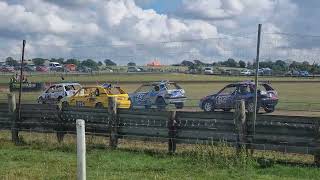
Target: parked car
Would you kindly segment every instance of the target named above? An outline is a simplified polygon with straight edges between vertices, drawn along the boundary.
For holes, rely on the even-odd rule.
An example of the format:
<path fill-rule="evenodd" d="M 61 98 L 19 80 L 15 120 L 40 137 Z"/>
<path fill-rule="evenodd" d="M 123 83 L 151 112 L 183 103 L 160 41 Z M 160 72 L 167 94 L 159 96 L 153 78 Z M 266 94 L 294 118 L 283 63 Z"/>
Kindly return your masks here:
<path fill-rule="evenodd" d="M 92 71 L 92 69 L 88 67 L 84 66 L 79 66 L 78 68 L 77 66 L 77 71 L 85 73 L 91 73 Z"/>
<path fill-rule="evenodd" d="M 247 109 L 252 112 L 254 108 L 254 93 L 255 83 L 248 81 L 244 81 L 246 82 L 233 83 L 226 86 L 218 92 L 214 94 L 203 97 L 200 101 L 199 106 L 202 109 L 207 112 L 216 110 L 217 109 L 221 109 L 225 111 L 229 111 L 232 109 L 234 109 L 235 101 L 238 100 L 244 99 L 246 104 Z M 268 114 L 274 111 L 279 99 L 277 93 L 269 84 L 265 83 L 259 83 L 259 87 L 257 92 L 258 94 L 257 99 L 258 97 L 258 101 L 257 112 L 262 107 Z"/>
<path fill-rule="evenodd" d="M 23 71 L 29 72 L 33 72 L 36 71 L 36 66 L 34 65 L 27 65 L 23 66 Z"/>
<path fill-rule="evenodd" d="M 0 67 L 0 71 L 3 72 L 15 72 L 15 71 L 14 67 L 5 65 L 4 65 Z"/>
<path fill-rule="evenodd" d="M 212 67 L 205 67 L 203 71 L 204 71 L 204 74 L 210 75 L 214 74 L 213 69 Z"/>
<path fill-rule="evenodd" d="M 127 72 L 141 72 L 141 69 L 135 66 L 130 66 L 129 68 L 128 66 Z"/>
<path fill-rule="evenodd" d="M 185 93 L 184 89 L 183 89 L 177 84 L 173 82 L 166 81 L 163 81 L 159 82 L 147 83 L 140 86 L 134 93 L 130 94 L 130 98 L 132 105 L 132 107 L 139 106 L 144 106 L 146 109 L 151 107 L 152 105 L 156 105 L 159 109 L 163 109 L 164 108 L 168 105 L 170 104 L 174 104 L 177 109 L 180 109 L 184 107 L 185 99 L 186 101 Z"/>
<path fill-rule="evenodd" d="M 49 70 L 50 69 L 46 66 L 37 66 L 36 69 L 36 71 L 41 72 L 48 72 Z"/>
<path fill-rule="evenodd" d="M 51 62 L 50 61 L 49 66 L 50 71 L 62 71 L 65 69 L 57 62 Z"/>
<path fill-rule="evenodd" d="M 45 104 L 51 104 L 60 102 L 64 97 L 68 97 L 73 95 L 75 92 L 81 88 L 81 85 L 78 83 L 58 83 L 60 84 L 56 84 L 52 85 L 43 92 L 38 98 L 38 103 Z"/>
<path fill-rule="evenodd" d="M 272 69 L 268 68 L 262 68 L 258 70 L 258 75 L 263 76 L 271 76 L 272 74 Z"/>
<path fill-rule="evenodd" d="M 248 69 L 245 69 L 241 71 L 240 74 L 240 75 L 249 76 L 253 75 L 255 73 L 253 71 Z"/>
<path fill-rule="evenodd" d="M 300 71 L 299 74 L 300 77 L 308 77 L 310 75 L 308 71 Z"/>
<path fill-rule="evenodd" d="M 111 97 L 117 97 L 117 107 L 120 108 L 129 109 L 131 104 L 131 103 L 129 99 L 129 95 L 121 88 L 117 86 L 113 86 L 110 84 L 103 84 L 105 85 L 101 85 L 85 87 L 80 88 L 75 94 L 69 97 L 65 97 L 62 101 L 62 107 L 74 106 L 79 107 L 87 107 L 104 108 L 108 107 L 108 98 Z"/>

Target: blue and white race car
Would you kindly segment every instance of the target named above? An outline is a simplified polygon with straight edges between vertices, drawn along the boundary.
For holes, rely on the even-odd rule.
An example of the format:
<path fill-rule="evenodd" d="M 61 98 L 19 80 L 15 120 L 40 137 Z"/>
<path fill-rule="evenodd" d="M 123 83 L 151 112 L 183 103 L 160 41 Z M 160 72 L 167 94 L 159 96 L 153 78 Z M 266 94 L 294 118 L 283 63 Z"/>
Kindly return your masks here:
<path fill-rule="evenodd" d="M 158 107 L 156 108 L 162 109 L 166 107 L 166 106 L 170 104 L 174 104 L 177 109 L 182 109 L 186 100 L 184 88 L 183 90 L 180 86 L 173 82 L 166 81 L 163 81 L 159 82 L 147 83 L 140 86 L 134 93 L 130 94 L 129 94 L 131 102 L 132 107 L 140 106 L 144 106 L 146 109 L 149 108 L 154 105 Z"/>

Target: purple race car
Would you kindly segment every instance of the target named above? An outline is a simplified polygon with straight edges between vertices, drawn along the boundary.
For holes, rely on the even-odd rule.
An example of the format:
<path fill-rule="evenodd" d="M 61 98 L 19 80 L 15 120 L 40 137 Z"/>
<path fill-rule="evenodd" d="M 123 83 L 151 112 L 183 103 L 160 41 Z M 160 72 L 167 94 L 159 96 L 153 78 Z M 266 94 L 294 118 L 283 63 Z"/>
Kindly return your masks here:
<path fill-rule="evenodd" d="M 254 92 L 255 84 L 250 81 L 245 81 L 247 82 L 242 82 L 230 84 L 225 87 L 216 94 L 209 95 L 201 99 L 199 105 L 200 108 L 207 112 L 212 111 L 216 109 L 221 109 L 225 111 L 229 111 L 234 108 L 235 102 L 237 100 L 244 99 L 245 101 L 247 110 L 252 112 L 254 108 Z M 258 96 L 257 95 L 258 100 L 257 111 L 262 107 L 268 114 L 274 111 L 279 99 L 276 91 L 267 83 L 259 83 L 258 92 L 257 90 Z"/>

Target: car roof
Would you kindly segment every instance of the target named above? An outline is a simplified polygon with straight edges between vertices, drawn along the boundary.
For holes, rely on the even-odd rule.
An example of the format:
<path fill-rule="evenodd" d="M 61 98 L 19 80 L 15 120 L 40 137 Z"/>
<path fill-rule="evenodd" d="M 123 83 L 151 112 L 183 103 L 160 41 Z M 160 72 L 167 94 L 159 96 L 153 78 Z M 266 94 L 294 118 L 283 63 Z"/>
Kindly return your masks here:
<path fill-rule="evenodd" d="M 255 83 L 251 81 L 244 81 L 240 82 L 232 83 L 226 86 L 230 86 L 245 85 L 255 85 Z M 259 84 L 270 84 L 267 82 L 259 82 Z"/>
<path fill-rule="evenodd" d="M 63 85 L 65 86 L 68 85 L 81 85 L 78 83 L 59 83 L 55 84 L 52 85 Z"/>
<path fill-rule="evenodd" d="M 167 84 L 175 84 L 175 82 L 169 81 L 160 81 L 158 82 L 152 82 L 142 84 L 144 85 L 154 85 Z"/>

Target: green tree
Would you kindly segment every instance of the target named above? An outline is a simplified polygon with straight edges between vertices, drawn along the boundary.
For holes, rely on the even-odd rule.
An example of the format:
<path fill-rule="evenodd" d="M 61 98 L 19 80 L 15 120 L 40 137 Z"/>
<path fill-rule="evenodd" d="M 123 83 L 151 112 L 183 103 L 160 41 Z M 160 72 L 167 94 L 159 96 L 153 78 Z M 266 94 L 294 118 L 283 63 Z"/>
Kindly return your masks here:
<path fill-rule="evenodd" d="M 81 66 L 85 66 L 90 68 L 94 70 L 97 70 L 98 68 L 98 63 L 91 59 L 86 59 L 88 60 L 85 60 L 81 62 Z"/>
<path fill-rule="evenodd" d="M 109 59 L 105 59 L 104 62 L 106 66 L 116 66 L 117 64 L 111 60 Z"/>
<path fill-rule="evenodd" d="M 223 65 L 227 66 L 228 67 L 237 67 L 237 63 L 234 59 L 230 58 L 226 61 L 222 63 L 224 64 Z"/>
<path fill-rule="evenodd" d="M 240 68 L 245 68 L 246 67 L 246 63 L 244 61 L 240 60 L 239 63 Z"/>
<path fill-rule="evenodd" d="M 16 60 L 11 57 L 7 57 L 6 60 L 6 64 L 10 66 L 17 66 L 19 64 L 17 60 Z"/>
<path fill-rule="evenodd" d="M 32 61 L 35 65 L 40 66 L 44 64 L 46 60 L 47 59 L 39 58 L 35 58 L 33 59 L 32 60 Z"/>
<path fill-rule="evenodd" d="M 80 61 L 76 59 L 70 58 L 72 59 L 68 59 L 63 63 L 68 64 L 74 64 L 78 66 L 80 65 Z"/>

